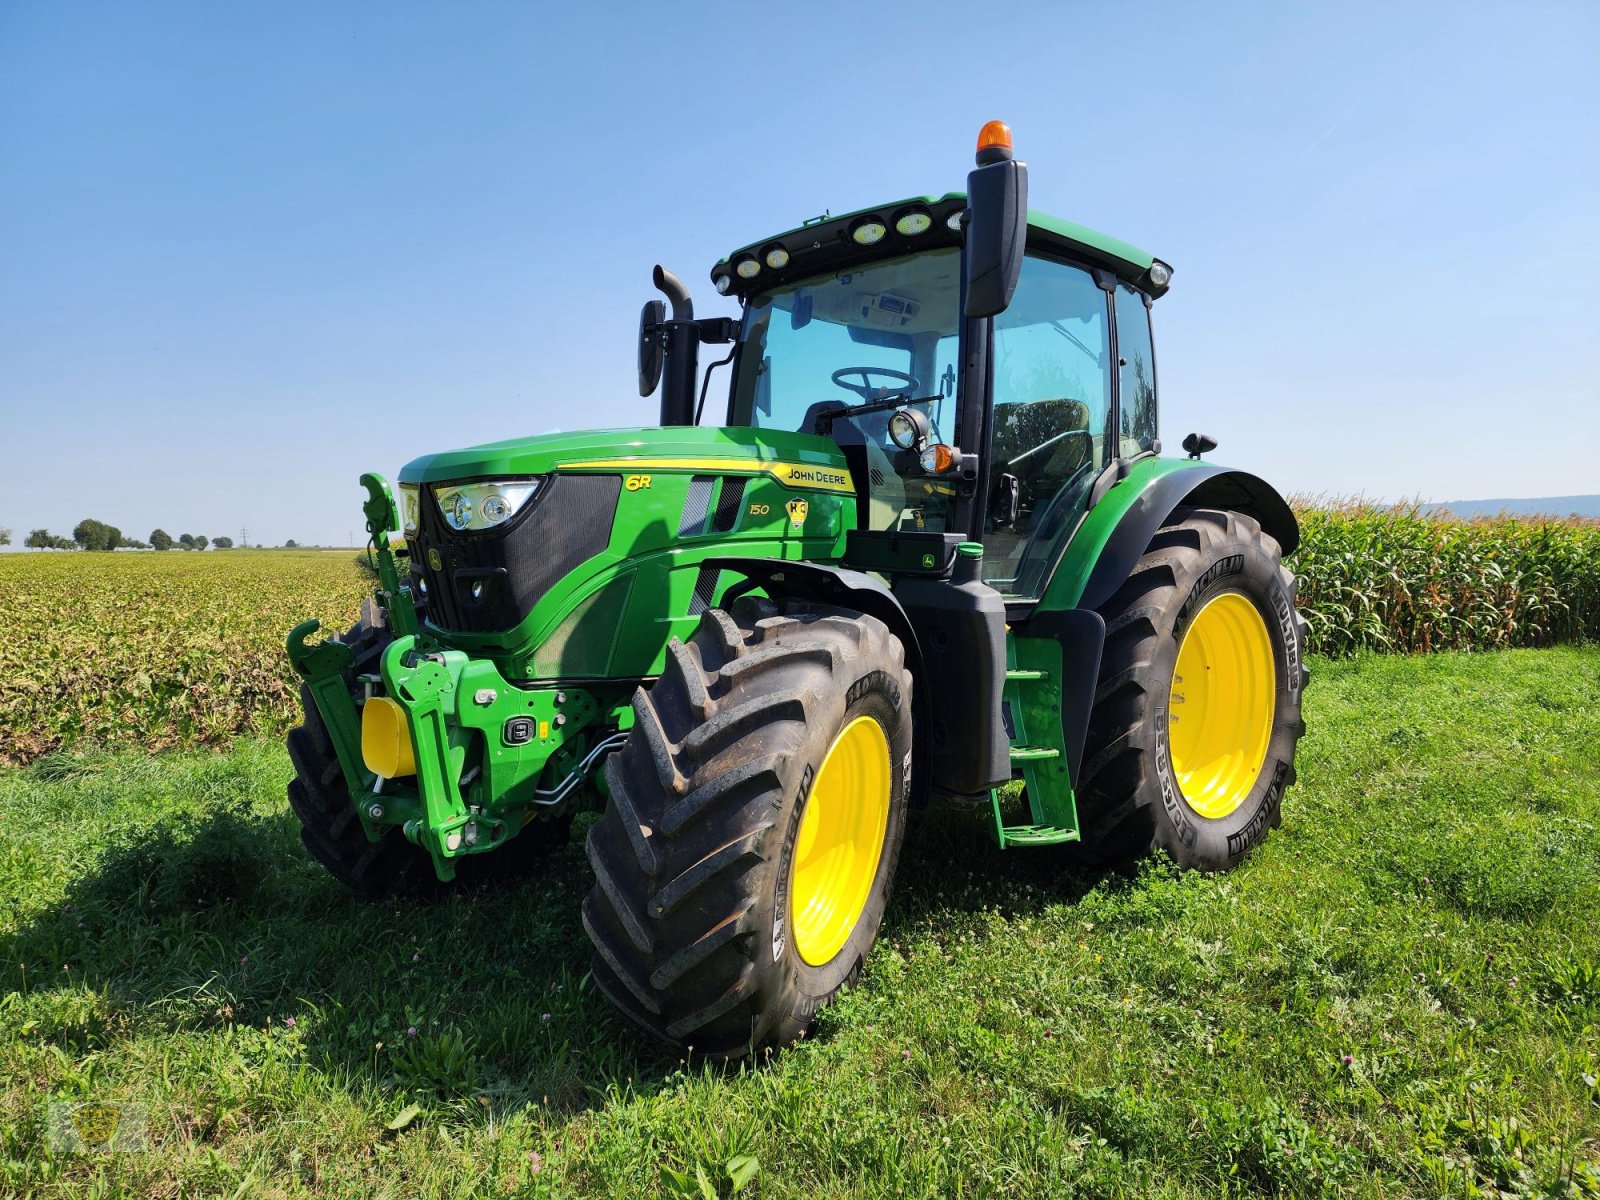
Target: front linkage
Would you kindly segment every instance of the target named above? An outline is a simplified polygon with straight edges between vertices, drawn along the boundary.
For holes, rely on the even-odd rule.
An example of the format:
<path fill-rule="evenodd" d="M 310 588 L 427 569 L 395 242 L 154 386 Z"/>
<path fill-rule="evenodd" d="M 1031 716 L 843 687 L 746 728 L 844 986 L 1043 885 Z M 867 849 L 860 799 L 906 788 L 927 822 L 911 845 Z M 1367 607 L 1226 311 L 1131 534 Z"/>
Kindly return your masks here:
<path fill-rule="evenodd" d="M 595 762 L 622 741 L 623 730 L 599 737 L 600 704 L 590 692 L 572 687 L 523 689 L 506 680 L 492 662 L 457 651 L 432 649 L 420 630 L 412 594 L 401 582 L 389 539 L 398 532 L 398 515 L 390 489 L 382 476 L 367 474 L 360 479 L 370 496 L 364 505 L 370 550 L 376 560 L 379 584 L 373 595 L 379 615 L 372 623 L 385 625 L 393 636 L 380 654 L 377 674 L 351 679 L 354 656 L 346 643 L 336 638 L 308 641 L 322 627 L 315 618 L 299 624 L 288 634 L 287 649 L 327 728 L 355 810 L 368 840 L 376 845 L 395 826 L 430 855 L 439 880 L 453 880 L 458 857 L 495 851 L 531 821 L 570 813 Z M 363 721 L 363 708 L 382 706 Z"/>

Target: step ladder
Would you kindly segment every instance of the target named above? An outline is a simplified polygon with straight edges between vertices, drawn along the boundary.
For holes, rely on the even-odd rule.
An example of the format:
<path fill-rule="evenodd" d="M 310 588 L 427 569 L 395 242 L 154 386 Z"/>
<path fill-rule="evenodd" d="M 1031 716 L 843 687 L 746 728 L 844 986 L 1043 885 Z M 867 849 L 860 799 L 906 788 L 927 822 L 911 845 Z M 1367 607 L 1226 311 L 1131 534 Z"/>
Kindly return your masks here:
<path fill-rule="evenodd" d="M 1015 771 L 1019 769 L 1027 789 L 1031 822 L 1007 825 L 1002 812 L 999 789 L 991 789 L 995 839 L 1001 848 L 1013 845 L 1050 845 L 1080 840 L 1075 801 L 1068 778 L 1061 710 L 1059 646 L 1039 639 L 1010 639 L 1009 656 L 1013 659 L 1005 675 L 1005 696 L 1011 720 L 1012 742 L 1009 759 Z"/>

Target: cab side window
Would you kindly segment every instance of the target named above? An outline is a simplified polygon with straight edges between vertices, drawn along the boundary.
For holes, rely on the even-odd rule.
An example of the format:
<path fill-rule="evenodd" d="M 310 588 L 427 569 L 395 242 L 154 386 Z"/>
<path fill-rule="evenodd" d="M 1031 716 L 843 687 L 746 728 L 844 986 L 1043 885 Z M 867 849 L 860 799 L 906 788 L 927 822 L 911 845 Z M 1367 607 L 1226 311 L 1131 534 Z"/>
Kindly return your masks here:
<path fill-rule="evenodd" d="M 1023 598 L 1037 597 L 1058 549 L 1070 535 L 1096 472 L 1117 454 L 1111 433 L 1111 362 L 1107 296 L 1085 269 L 1031 255 L 1026 259 L 1012 304 L 996 319 L 989 514 L 985 536 L 985 579 L 1007 595 Z M 1015 520 L 1010 515 L 1012 493 L 1016 496 Z"/>
<path fill-rule="evenodd" d="M 1119 366 L 1120 455 L 1130 457 L 1153 448 L 1157 427 L 1157 393 L 1149 311 L 1142 294 L 1119 282 L 1116 293 L 1116 308 Z"/>

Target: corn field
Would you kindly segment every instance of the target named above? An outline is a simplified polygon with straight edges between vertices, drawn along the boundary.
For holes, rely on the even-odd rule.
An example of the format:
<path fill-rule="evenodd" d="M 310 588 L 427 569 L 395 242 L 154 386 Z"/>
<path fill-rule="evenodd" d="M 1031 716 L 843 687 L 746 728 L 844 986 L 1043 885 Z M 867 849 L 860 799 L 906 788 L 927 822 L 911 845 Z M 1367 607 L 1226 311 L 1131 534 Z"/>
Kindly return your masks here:
<path fill-rule="evenodd" d="M 156 749 L 224 745 L 239 735 L 279 736 L 298 719 L 298 689 L 282 647 L 288 628 L 311 615 L 333 630 L 348 627 L 372 581 L 349 552 L 221 552 L 0 554 L 0 612 L 7 630 L 0 638 L 0 765 L 25 763 L 78 741 Z M 1299 579 L 1298 601 L 1311 627 L 1311 651 L 1329 655 L 1539 646 L 1600 638 L 1600 523 L 1507 519 L 1462 522 L 1423 514 L 1416 505 L 1391 507 L 1325 502 L 1298 505 L 1303 544 L 1290 562 Z"/>
<path fill-rule="evenodd" d="M 1600 523 L 1508 517 L 1464 521 L 1425 513 L 1415 504 L 1386 507 L 1348 502 L 1297 506 L 1303 542 L 1289 564 L 1299 580 L 1298 603 L 1310 626 L 1312 652 L 1338 656 L 1361 650 L 1402 653 L 1542 646 L 1600 638 Z"/>

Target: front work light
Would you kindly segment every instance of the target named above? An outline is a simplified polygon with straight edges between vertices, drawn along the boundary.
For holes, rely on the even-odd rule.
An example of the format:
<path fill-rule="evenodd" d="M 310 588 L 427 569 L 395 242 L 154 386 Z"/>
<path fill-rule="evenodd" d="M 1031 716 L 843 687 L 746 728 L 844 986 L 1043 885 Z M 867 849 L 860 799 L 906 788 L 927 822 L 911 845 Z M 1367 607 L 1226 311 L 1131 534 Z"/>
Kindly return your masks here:
<path fill-rule="evenodd" d="M 764 256 L 765 263 L 770 268 L 774 270 L 782 269 L 789 261 L 789 253 L 781 246 L 775 246 L 768 249 Z"/>
<path fill-rule="evenodd" d="M 761 270 L 761 263 L 752 256 L 746 256 L 738 261 L 735 267 L 736 272 L 742 279 L 753 279 Z"/>
<path fill-rule="evenodd" d="M 923 233 L 931 227 L 932 221 L 932 216 L 928 212 L 918 210 L 903 214 L 895 221 L 895 229 L 900 235 L 911 236 Z"/>
<path fill-rule="evenodd" d="M 450 527 L 458 531 L 473 531 L 492 528 L 509 520 L 533 497 L 543 480 L 535 478 L 505 481 L 479 482 L 436 486 L 434 493 L 441 512 Z"/>
<path fill-rule="evenodd" d="M 1166 287 L 1170 282 L 1172 275 L 1172 268 L 1159 260 L 1153 260 L 1149 270 L 1150 282 L 1157 287 Z"/>
<path fill-rule="evenodd" d="M 887 228 L 880 219 L 873 217 L 864 220 L 855 225 L 850 234 L 851 238 L 858 244 L 864 246 L 874 245 L 881 240 L 887 234 Z"/>
<path fill-rule="evenodd" d="M 726 274 L 722 274 L 717 277 L 715 281 L 715 288 L 718 294 L 725 295 L 731 290 L 732 284 L 732 277 Z"/>

